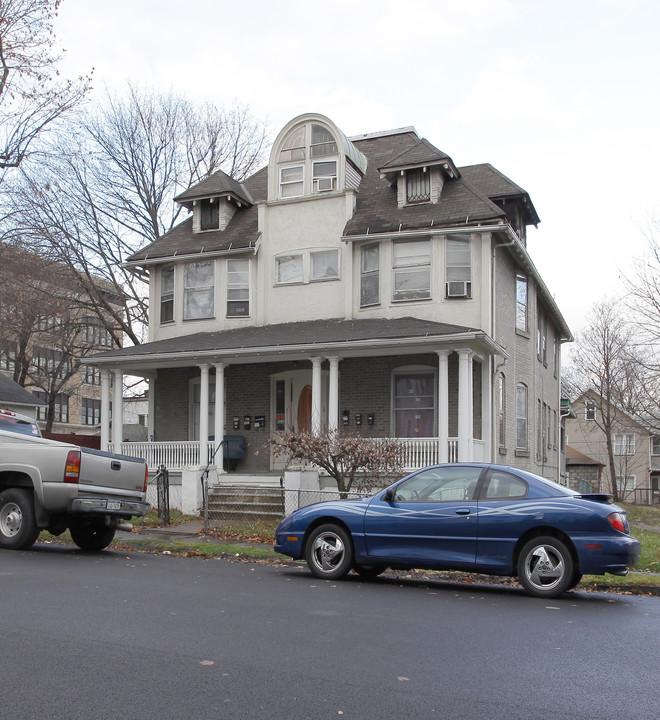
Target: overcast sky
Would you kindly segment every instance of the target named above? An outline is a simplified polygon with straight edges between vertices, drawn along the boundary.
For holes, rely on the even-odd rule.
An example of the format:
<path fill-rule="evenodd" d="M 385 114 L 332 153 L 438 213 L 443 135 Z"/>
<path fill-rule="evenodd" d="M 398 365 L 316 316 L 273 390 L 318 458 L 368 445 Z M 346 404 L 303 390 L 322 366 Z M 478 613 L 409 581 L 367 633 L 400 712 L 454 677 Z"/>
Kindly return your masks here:
<path fill-rule="evenodd" d="M 270 122 L 274 136 L 290 119 L 304 112 L 319 112 L 331 118 L 348 136 L 412 125 L 459 166 L 487 161 L 528 191 L 542 222 L 528 237 L 529 252 L 573 331 L 579 330 L 592 303 L 621 290 L 620 279 L 646 251 L 645 233 L 652 219 L 660 220 L 660 41 L 660 3 L 655 0 L 340 0 L 324 3 L 307 0 L 232 2 L 228 0 L 64 0 L 54 29 L 67 54 L 62 70 L 68 76 L 94 71 L 95 92 L 124 89 L 128 80 L 154 89 L 171 90 L 224 105 L 239 101 Z"/>

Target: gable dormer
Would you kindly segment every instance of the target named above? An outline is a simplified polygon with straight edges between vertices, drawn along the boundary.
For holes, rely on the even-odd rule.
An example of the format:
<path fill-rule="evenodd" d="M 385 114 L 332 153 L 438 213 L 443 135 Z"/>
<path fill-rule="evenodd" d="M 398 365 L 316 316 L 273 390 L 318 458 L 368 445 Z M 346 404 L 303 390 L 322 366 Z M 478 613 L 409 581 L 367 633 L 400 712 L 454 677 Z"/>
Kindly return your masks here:
<path fill-rule="evenodd" d="M 193 212 L 193 234 L 212 231 L 224 231 L 238 209 L 254 204 L 250 194 L 245 187 L 222 171 L 218 171 L 212 175 L 175 198 L 176 201 Z"/>
<path fill-rule="evenodd" d="M 287 201 L 301 198 L 316 197 L 358 188 L 367 167 L 367 159 L 333 122 L 324 116 L 316 114 L 307 114 L 298 117 L 288 123 L 278 136 L 273 146 L 269 164 L 269 182 L 268 201 Z"/>
<path fill-rule="evenodd" d="M 381 177 L 387 179 L 390 185 L 397 187 L 397 199 L 399 208 L 422 203 L 436 204 L 441 196 L 445 180 L 460 177 L 460 173 L 449 156 L 436 148 L 424 139 L 420 139 L 418 143 L 383 166 L 379 170 Z"/>

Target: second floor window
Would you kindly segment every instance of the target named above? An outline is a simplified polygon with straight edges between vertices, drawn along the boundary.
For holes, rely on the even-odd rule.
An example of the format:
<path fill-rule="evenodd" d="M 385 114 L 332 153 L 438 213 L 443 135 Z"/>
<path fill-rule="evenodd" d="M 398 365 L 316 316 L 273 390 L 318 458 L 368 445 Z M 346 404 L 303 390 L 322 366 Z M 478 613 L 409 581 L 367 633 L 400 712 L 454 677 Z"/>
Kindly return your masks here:
<path fill-rule="evenodd" d="M 310 253 L 310 280 L 314 280 L 339 279 L 339 254 L 338 250 L 324 250 L 322 251 L 315 251 Z"/>
<path fill-rule="evenodd" d="M 360 306 L 363 307 L 379 304 L 380 298 L 379 249 L 379 243 L 372 243 L 361 247 L 360 282 Z"/>
<path fill-rule="evenodd" d="M 592 401 L 587 401 L 585 404 L 585 420 L 596 420 L 596 404 Z"/>
<path fill-rule="evenodd" d="M 83 372 L 83 381 L 85 384 L 96 385 L 101 386 L 101 373 L 99 369 L 95 367 L 85 365 Z"/>
<path fill-rule="evenodd" d="M 213 261 L 190 263 L 185 266 L 184 281 L 184 319 L 199 319 L 210 318 L 214 316 L 214 265 Z"/>
<path fill-rule="evenodd" d="M 516 329 L 524 332 L 528 330 L 527 319 L 527 290 L 528 292 L 527 278 L 523 275 L 516 275 Z"/>
<path fill-rule="evenodd" d="M 303 281 L 303 260 L 302 255 L 298 254 L 286 255 L 276 258 L 276 284 L 299 283 Z"/>
<path fill-rule="evenodd" d="M 428 299 L 432 296 L 430 290 L 431 266 L 430 243 L 427 239 L 417 241 L 395 242 L 393 246 L 393 301 L 399 301 Z"/>
<path fill-rule="evenodd" d="M 173 322 L 174 318 L 174 266 L 170 265 L 161 269 L 161 292 L 160 319 L 161 323 Z"/>
<path fill-rule="evenodd" d="M 618 456 L 626 456 L 635 454 L 635 434 L 631 433 L 626 434 L 614 434 L 614 454 Z"/>
<path fill-rule="evenodd" d="M 454 236 L 446 239 L 446 298 L 471 298 L 471 244 L 469 236 Z"/>
<path fill-rule="evenodd" d="M 0 369 L 14 372 L 16 361 L 16 347 L 15 343 L 4 343 L 0 348 Z"/>
<path fill-rule="evenodd" d="M 249 259 L 229 259 L 227 262 L 227 317 L 249 317 L 250 311 L 249 306 L 250 282 L 250 263 Z"/>
<path fill-rule="evenodd" d="M 660 435 L 656 435 L 651 437 L 651 454 L 655 456 L 660 455 Z"/>
<path fill-rule="evenodd" d="M 499 445 L 502 449 L 506 447 L 506 417 L 505 413 L 506 405 L 506 399 L 505 395 L 506 389 L 506 381 L 504 375 L 500 375 L 499 379 L 498 416 L 498 431 Z"/>

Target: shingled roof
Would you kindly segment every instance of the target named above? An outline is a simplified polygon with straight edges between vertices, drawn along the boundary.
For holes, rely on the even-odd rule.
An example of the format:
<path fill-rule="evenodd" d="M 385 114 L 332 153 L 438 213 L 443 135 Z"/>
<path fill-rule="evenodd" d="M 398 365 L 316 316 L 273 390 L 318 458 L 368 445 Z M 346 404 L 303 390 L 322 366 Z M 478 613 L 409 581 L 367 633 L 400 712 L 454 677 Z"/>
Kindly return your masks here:
<path fill-rule="evenodd" d="M 8 404 L 32 406 L 44 405 L 45 403 L 30 392 L 12 380 L 2 373 L 0 373 L 0 404 L 4 403 Z"/>
<path fill-rule="evenodd" d="M 199 199 L 229 195 L 233 196 L 246 204 L 255 204 L 247 187 L 232 178 L 221 170 L 188 189 L 175 198 L 175 201 L 187 206 L 191 207 L 194 200 Z"/>

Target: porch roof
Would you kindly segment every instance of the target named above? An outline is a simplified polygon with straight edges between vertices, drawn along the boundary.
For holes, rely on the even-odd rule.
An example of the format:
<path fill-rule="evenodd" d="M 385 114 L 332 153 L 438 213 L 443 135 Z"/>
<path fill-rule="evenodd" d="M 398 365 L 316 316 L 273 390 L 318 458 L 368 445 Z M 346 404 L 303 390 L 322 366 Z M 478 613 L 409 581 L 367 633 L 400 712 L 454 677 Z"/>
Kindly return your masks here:
<path fill-rule="evenodd" d="M 361 319 L 357 320 L 331 319 L 268 325 L 186 335 L 106 352 L 83 360 L 85 364 L 123 368 L 126 372 L 138 374 L 163 367 L 183 367 L 200 363 L 231 362 L 251 363 L 293 359 L 321 354 L 348 357 L 409 354 L 443 349 L 452 350 L 468 348 L 481 355 L 496 354 L 506 356 L 505 351 L 494 343 L 483 331 L 467 327 L 405 317 L 393 319 Z"/>

